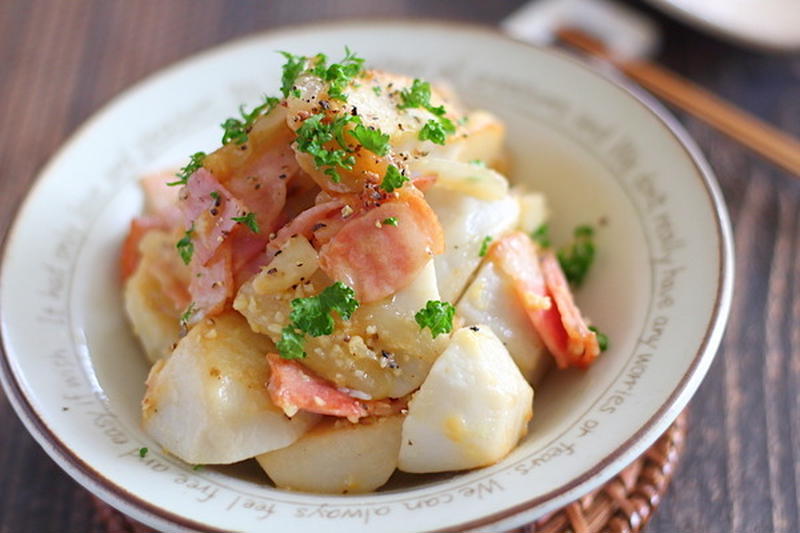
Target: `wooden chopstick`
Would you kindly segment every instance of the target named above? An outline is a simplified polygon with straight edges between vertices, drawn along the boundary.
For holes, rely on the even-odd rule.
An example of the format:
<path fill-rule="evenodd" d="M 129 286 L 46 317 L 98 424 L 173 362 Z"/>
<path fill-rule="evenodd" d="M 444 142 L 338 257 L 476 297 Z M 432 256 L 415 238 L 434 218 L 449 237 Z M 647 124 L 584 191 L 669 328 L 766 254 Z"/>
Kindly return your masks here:
<path fill-rule="evenodd" d="M 602 42 L 581 30 L 574 28 L 563 28 L 556 31 L 559 40 L 586 53 L 606 59 L 631 78 L 661 98 L 683 109 L 785 169 L 800 178 L 800 141 L 788 134 L 766 123 L 753 115 L 742 110 L 670 70 L 643 59 L 620 60 L 613 57 Z"/>

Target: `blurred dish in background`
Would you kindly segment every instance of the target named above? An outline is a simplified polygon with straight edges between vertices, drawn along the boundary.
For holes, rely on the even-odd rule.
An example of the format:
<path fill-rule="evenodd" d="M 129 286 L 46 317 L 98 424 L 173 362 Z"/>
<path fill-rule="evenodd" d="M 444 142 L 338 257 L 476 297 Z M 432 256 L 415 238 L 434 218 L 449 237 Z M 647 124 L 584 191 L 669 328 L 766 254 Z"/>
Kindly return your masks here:
<path fill-rule="evenodd" d="M 800 50 L 800 1 L 794 0 L 646 0 L 651 4 L 687 22 L 739 44 L 774 50 Z"/>

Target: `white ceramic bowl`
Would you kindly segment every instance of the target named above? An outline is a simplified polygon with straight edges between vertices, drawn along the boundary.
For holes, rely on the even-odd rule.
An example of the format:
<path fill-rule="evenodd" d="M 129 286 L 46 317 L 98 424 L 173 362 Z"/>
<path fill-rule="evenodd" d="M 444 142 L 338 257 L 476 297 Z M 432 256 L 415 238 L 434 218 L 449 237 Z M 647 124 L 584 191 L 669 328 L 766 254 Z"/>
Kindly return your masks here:
<path fill-rule="evenodd" d="M 60 466 L 95 494 L 137 519 L 163 531 L 267 531 L 386 532 L 510 528 L 562 506 L 605 481 L 647 448 L 684 407 L 703 378 L 719 343 L 730 303 L 733 269 L 730 230 L 722 197 L 705 161 L 682 128 L 654 101 L 558 52 L 534 48 L 483 28 L 430 23 L 370 21 L 303 27 L 254 36 L 211 50 L 161 72 L 122 94 L 85 124 L 43 170 L 8 236 L 0 283 L 4 356 L 0 374 L 6 393 L 30 432 Z M 555 241 L 565 240 L 575 224 L 602 221 L 597 263 L 577 297 L 581 306 L 611 338 L 611 347 L 589 371 L 558 372 L 548 376 L 536 392 L 535 415 L 528 436 L 509 457 L 491 467 L 450 476 L 398 477 L 379 493 L 354 496 L 324 496 L 280 491 L 250 467 L 194 470 L 165 453 L 140 429 L 139 407 L 147 365 L 123 315 L 116 268 L 117 252 L 129 221 L 141 208 L 136 176 L 182 162 L 190 152 L 213 148 L 221 136 L 218 124 L 238 107 L 278 88 L 282 49 L 307 54 L 321 51 L 338 58 L 345 43 L 368 59 L 370 65 L 451 83 L 470 105 L 487 108 L 506 120 L 513 165 L 512 179 L 545 192 L 551 201 Z M 151 451 L 143 460 L 136 451 L 144 445 Z"/>

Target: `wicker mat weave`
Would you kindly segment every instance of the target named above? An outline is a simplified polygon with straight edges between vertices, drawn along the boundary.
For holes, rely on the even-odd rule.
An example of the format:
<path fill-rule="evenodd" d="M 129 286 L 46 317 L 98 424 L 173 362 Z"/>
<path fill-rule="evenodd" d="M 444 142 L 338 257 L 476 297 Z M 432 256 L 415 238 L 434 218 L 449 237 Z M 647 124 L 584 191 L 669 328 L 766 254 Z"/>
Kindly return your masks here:
<path fill-rule="evenodd" d="M 657 507 L 670 482 L 683 448 L 687 425 L 687 416 L 685 411 L 650 449 L 601 488 L 530 525 L 514 530 L 514 533 L 636 533 L 641 531 Z M 100 522 L 105 524 L 109 533 L 150 533 L 154 531 L 136 522 L 95 498 L 96 511 Z"/>

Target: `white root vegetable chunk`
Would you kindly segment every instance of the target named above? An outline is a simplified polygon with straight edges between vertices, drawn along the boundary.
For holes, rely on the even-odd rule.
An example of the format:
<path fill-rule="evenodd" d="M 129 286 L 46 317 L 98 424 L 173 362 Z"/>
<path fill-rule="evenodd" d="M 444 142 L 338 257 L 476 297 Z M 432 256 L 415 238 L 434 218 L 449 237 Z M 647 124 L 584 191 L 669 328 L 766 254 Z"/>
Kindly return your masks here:
<path fill-rule="evenodd" d="M 488 260 L 480 268 L 475 278 L 457 304 L 457 315 L 463 318 L 465 324 L 487 324 L 505 346 L 527 381 L 534 386 L 551 366 L 552 359 L 530 320 L 510 282 L 505 278 L 492 261 Z"/>
<path fill-rule="evenodd" d="M 505 128 L 503 123 L 491 113 L 481 110 L 474 110 L 467 115 L 465 123 L 462 127 L 464 131 L 461 135 L 457 134 L 449 137 L 447 142 L 444 146 L 432 145 L 430 149 L 430 157 L 455 160 L 465 162 L 477 160 L 484 162 L 487 166 L 498 167 L 503 161 L 502 147 L 505 139 Z"/>
<path fill-rule="evenodd" d="M 537 230 L 542 224 L 546 223 L 549 215 L 548 209 L 544 195 L 540 193 L 517 193 L 516 196 L 519 202 L 521 214 L 517 228 L 525 233 L 530 234 Z"/>
<path fill-rule="evenodd" d="M 319 417 L 306 413 L 299 413 L 290 420 L 270 401 L 266 386 L 270 375 L 266 354 L 275 349 L 269 338 L 252 332 L 244 318 L 232 311 L 199 323 L 180 342 L 172 355 L 153 366 L 147 381 L 147 391 L 142 403 L 144 429 L 166 450 L 191 464 L 229 464 L 291 444 L 317 422 Z"/>
<path fill-rule="evenodd" d="M 255 457 L 260 465 L 278 487 L 291 490 L 324 493 L 359 493 L 372 491 L 385 484 L 397 466 L 403 416 L 398 415 L 368 420 L 357 425 L 344 420 L 326 419 L 290 446 Z"/>
<path fill-rule="evenodd" d="M 160 230 L 152 230 L 143 237 L 139 245 L 141 259 L 135 273 L 126 281 L 123 294 L 125 309 L 133 330 L 143 346 L 148 359 L 152 363 L 169 354 L 179 337 L 179 319 L 182 311 L 167 293 L 166 288 L 175 289 L 189 284 L 189 270 L 181 261 L 175 249 L 176 236 L 172 233 Z"/>
<path fill-rule="evenodd" d="M 508 193 L 509 186 L 506 178 L 495 170 L 475 163 L 462 162 L 443 159 L 425 158 L 412 161 L 409 165 L 412 175 L 431 176 L 436 176 L 436 187 L 471 196 L 484 200 L 499 200 L 505 197 Z"/>
<path fill-rule="evenodd" d="M 439 292 L 444 301 L 455 302 L 463 291 L 482 260 L 479 253 L 484 239 L 488 236 L 495 240 L 515 227 L 519 219 L 520 209 L 518 201 L 510 195 L 505 195 L 497 200 L 483 200 L 471 195 L 455 192 L 450 187 L 441 187 L 437 184 L 426 193 L 425 197 L 436 214 L 443 228 L 445 237 L 445 251 L 434 258 Z"/>
<path fill-rule="evenodd" d="M 430 261 L 411 284 L 391 296 L 377 302 L 361 305 L 347 322 L 336 315 L 334 334 L 317 337 L 306 336 L 304 347 L 307 355 L 302 364 L 339 386 L 360 391 L 375 399 L 402 397 L 419 387 L 433 362 L 446 346 L 448 335 L 442 335 L 432 338 L 428 332 L 421 332 L 414 316 L 428 301 L 441 299 L 437 287 L 437 279 L 434 263 Z M 273 262 L 269 268 L 242 285 L 233 306 L 246 317 L 254 331 L 268 335 L 276 342 L 281 338 L 281 330 L 290 322 L 291 300 L 317 294 L 332 282 L 319 269 L 312 275 L 305 274 L 301 282 L 299 272 L 290 273 L 298 262 L 290 262 L 286 270 L 288 279 L 294 280 L 295 285 L 279 291 L 261 291 L 265 278 L 281 275 L 285 265 L 277 264 L 275 274 L 270 274 Z M 310 245 L 304 238 L 298 237 L 287 242 L 276 259 L 301 257 Z M 315 256 L 302 260 L 304 266 L 317 264 Z"/>
<path fill-rule="evenodd" d="M 125 309 L 133 330 L 145 351 L 148 361 L 152 363 L 167 355 L 179 336 L 179 315 L 172 308 L 172 303 L 162 291 L 159 283 L 146 268 L 138 268 L 125 284 L 124 297 Z"/>
<path fill-rule="evenodd" d="M 398 469 L 413 473 L 425 473 L 469 469 L 493 464 L 507 455 L 525 434 L 532 415 L 533 390 L 520 373 L 504 346 L 487 325 L 459 329 L 454 333 L 450 345 L 436 361 L 423 385 L 411 400 L 403 427 Z"/>

